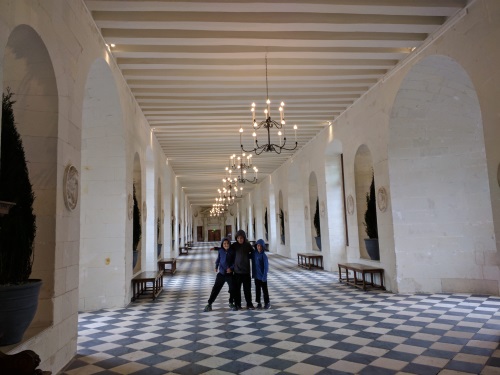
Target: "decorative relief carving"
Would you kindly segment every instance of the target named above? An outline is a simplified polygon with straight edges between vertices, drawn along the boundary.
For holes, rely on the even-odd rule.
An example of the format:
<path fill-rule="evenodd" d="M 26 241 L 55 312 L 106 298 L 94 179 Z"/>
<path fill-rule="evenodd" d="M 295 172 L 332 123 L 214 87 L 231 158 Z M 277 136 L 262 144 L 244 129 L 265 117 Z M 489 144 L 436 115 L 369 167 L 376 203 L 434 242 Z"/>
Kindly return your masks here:
<path fill-rule="evenodd" d="M 77 205 L 79 196 L 79 178 L 77 169 L 72 165 L 68 165 L 65 170 L 63 182 L 63 187 L 64 201 L 67 209 L 71 211 L 75 209 Z"/>
<path fill-rule="evenodd" d="M 385 188 L 384 187 L 380 187 L 378 190 L 377 197 L 377 203 L 380 211 L 385 212 L 387 208 L 388 202 L 387 192 Z"/>
<path fill-rule="evenodd" d="M 354 199 L 352 195 L 349 195 L 347 198 L 346 206 L 348 215 L 352 215 L 354 212 Z"/>

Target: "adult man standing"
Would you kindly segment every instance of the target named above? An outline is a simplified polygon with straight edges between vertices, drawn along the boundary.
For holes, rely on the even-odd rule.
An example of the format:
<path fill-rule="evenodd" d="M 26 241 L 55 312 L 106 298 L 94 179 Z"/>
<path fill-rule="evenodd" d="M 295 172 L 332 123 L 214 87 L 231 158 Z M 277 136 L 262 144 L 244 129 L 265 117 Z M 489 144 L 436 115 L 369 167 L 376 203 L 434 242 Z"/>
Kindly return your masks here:
<path fill-rule="evenodd" d="M 247 307 L 247 309 L 253 310 L 255 308 L 252 302 L 251 289 L 251 270 L 250 261 L 253 249 L 249 242 L 247 241 L 246 234 L 243 230 L 238 230 L 236 234 L 236 242 L 231 245 L 231 248 L 235 251 L 234 274 L 234 293 L 235 307 L 232 309 L 235 311 L 242 308 L 241 305 L 241 287 L 243 284 L 243 289 Z"/>

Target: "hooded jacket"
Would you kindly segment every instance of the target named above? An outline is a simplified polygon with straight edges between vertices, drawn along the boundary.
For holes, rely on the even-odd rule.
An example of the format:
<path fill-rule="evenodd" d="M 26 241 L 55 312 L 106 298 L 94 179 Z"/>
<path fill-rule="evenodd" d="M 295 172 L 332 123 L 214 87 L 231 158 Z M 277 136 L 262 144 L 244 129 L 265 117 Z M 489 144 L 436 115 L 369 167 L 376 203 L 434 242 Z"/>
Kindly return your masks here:
<path fill-rule="evenodd" d="M 231 247 L 226 251 L 223 246 L 224 241 L 232 242 L 227 238 L 223 238 L 221 242 L 220 248 L 218 250 L 218 255 L 215 264 L 215 269 L 217 269 L 219 273 L 223 275 L 227 274 L 227 267 L 234 271 L 234 262 L 235 258 L 234 255 L 234 251 Z"/>
<path fill-rule="evenodd" d="M 255 279 L 260 280 L 267 283 L 267 276 L 269 267 L 267 254 L 265 252 L 265 245 L 264 240 L 260 239 L 256 242 L 262 246 L 262 252 L 259 252 L 256 248 L 253 252 L 252 257 L 253 255 L 252 264 L 252 277 Z"/>
<path fill-rule="evenodd" d="M 253 249 L 249 242 L 247 241 L 246 234 L 243 230 L 239 230 L 236 234 L 236 241 L 231 246 L 235 253 L 234 272 L 240 274 L 251 274 L 251 268 L 250 261 L 252 254 Z M 237 240 L 240 235 L 244 238 L 244 241 L 241 245 Z"/>

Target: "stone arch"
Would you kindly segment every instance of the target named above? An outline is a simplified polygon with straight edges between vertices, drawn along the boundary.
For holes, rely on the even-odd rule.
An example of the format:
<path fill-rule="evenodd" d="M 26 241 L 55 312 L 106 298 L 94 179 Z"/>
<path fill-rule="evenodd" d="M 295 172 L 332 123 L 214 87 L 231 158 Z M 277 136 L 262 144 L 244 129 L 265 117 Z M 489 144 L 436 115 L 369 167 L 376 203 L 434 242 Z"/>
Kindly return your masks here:
<path fill-rule="evenodd" d="M 356 152 L 354 163 L 354 168 L 356 203 L 355 205 L 358 228 L 359 257 L 363 259 L 370 259 L 364 241 L 367 237 L 364 224 L 364 217 L 367 207 L 366 200 L 366 196 L 369 191 L 373 175 L 376 183 L 376 176 L 374 176 L 373 161 L 369 148 L 365 145 L 361 145 Z"/>
<path fill-rule="evenodd" d="M 137 151 L 134 155 L 133 164 L 133 186 L 135 186 L 137 202 L 138 202 L 139 208 L 141 215 L 141 224 L 142 234 L 137 249 L 139 251 L 138 260 L 136 264 L 133 268 L 133 274 L 139 273 L 142 269 L 142 262 L 144 257 L 143 253 L 145 249 L 145 239 L 144 241 L 145 233 L 144 229 L 145 225 L 145 217 L 147 217 L 147 212 L 144 212 L 143 204 L 144 200 L 142 176 L 142 170 L 140 157 Z M 132 230 L 129 234 L 132 235 Z"/>
<path fill-rule="evenodd" d="M 281 188 L 278 194 L 278 209 L 277 213 L 278 219 L 278 226 L 280 243 L 282 246 L 286 245 L 286 224 L 284 218 L 285 213 L 283 201 L 283 194 Z M 279 216 L 283 214 L 283 219 Z M 283 225 L 282 223 L 281 219 L 282 220 L 283 220 Z"/>
<path fill-rule="evenodd" d="M 43 283 L 39 298 L 38 309 L 31 327 L 48 327 L 54 320 L 53 298 L 68 292 L 67 285 L 59 288 L 60 292 L 56 295 L 55 280 L 56 268 L 55 264 L 57 203 L 63 201 L 63 194 L 58 195 L 58 175 L 62 176 L 66 165 L 58 165 L 58 130 L 59 104 L 58 89 L 53 64 L 45 43 L 34 29 L 26 25 L 20 25 L 13 29 L 7 41 L 3 62 L 3 93 L 9 87 L 16 102 L 13 107 L 17 130 L 21 137 L 28 166 L 29 176 L 35 197 L 33 209 L 36 216 L 37 231 L 34 243 L 34 260 L 31 277 L 42 279 Z M 30 330 L 25 334 L 30 336 Z M 57 269 L 62 273 L 63 269 Z"/>
<path fill-rule="evenodd" d="M 122 111 L 117 87 L 112 72 L 104 59 L 98 59 L 91 65 L 86 81 L 82 114 L 81 179 L 82 190 L 80 216 L 79 311 L 93 311 L 103 308 L 121 307 L 127 304 L 126 271 L 125 253 L 127 246 L 128 202 L 126 177 L 125 136 Z"/>
<path fill-rule="evenodd" d="M 155 213 L 156 209 L 155 194 L 155 167 L 154 156 L 152 148 L 148 145 L 145 151 L 144 178 L 142 200 L 142 206 L 143 210 L 142 214 L 143 234 L 142 238 L 143 250 L 141 253 L 142 263 L 142 270 L 153 270 L 157 268 L 157 259 L 155 241 Z"/>
<path fill-rule="evenodd" d="M 155 235 L 157 247 L 157 252 L 156 254 L 158 258 L 160 258 L 163 250 L 164 232 L 164 215 L 165 211 L 162 196 L 162 185 L 161 178 L 157 178 L 156 193 L 156 204 L 155 227 Z"/>
<path fill-rule="evenodd" d="M 316 173 L 314 171 L 310 173 L 308 181 L 308 192 L 309 214 L 309 229 L 311 234 L 310 238 L 312 250 L 321 251 L 317 244 L 315 239 L 317 236 L 314 224 L 314 218 L 316 210 L 316 204 L 319 199 L 318 184 Z M 321 216 L 320 219 L 321 222 Z"/>
<path fill-rule="evenodd" d="M 394 230 L 394 240 L 398 286 L 400 292 L 457 292 L 499 294 L 497 256 L 495 244 L 481 111 L 476 91 L 468 74 L 456 61 L 446 56 L 435 55 L 424 58 L 413 66 L 404 78 L 394 101 L 389 125 L 388 160 L 390 179 L 390 191 Z"/>

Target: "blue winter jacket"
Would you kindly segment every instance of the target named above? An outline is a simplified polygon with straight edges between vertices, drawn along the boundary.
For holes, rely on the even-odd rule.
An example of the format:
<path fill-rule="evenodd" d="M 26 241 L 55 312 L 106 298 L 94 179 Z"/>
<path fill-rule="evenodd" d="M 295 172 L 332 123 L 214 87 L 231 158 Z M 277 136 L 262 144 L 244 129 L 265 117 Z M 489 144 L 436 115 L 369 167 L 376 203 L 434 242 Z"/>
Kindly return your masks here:
<path fill-rule="evenodd" d="M 226 251 L 222 245 L 225 239 L 222 239 L 221 246 L 218 250 L 218 255 L 215 263 L 215 267 L 219 273 L 223 275 L 227 273 L 227 267 L 234 271 L 234 267 L 235 255 L 234 250 L 230 248 Z"/>
<path fill-rule="evenodd" d="M 255 249 L 252 254 L 253 261 L 252 262 L 252 277 L 261 281 L 267 282 L 267 276 L 269 267 L 268 262 L 268 258 L 264 250 L 260 253 Z"/>

